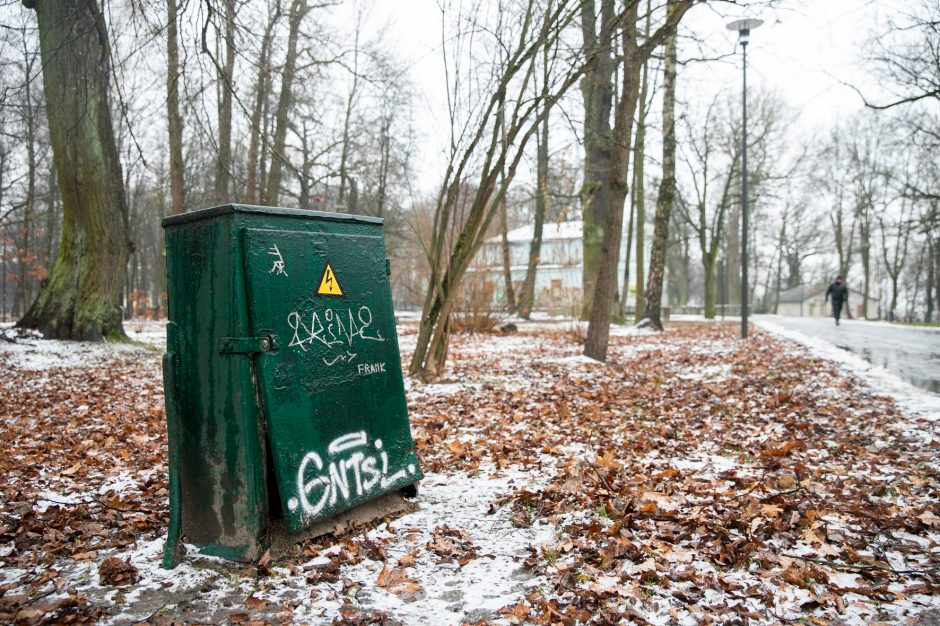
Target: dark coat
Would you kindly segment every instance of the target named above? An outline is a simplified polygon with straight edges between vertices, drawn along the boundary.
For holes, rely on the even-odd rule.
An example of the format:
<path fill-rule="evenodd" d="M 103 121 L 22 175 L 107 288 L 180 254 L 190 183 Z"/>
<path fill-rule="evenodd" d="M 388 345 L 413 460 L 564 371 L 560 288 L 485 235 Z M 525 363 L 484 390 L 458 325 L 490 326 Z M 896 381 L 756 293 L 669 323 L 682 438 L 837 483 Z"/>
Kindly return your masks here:
<path fill-rule="evenodd" d="M 844 282 L 842 283 L 833 282 L 829 286 L 826 292 L 826 297 L 827 301 L 831 296 L 833 303 L 837 302 L 841 303 L 847 301 L 849 289 Z"/>

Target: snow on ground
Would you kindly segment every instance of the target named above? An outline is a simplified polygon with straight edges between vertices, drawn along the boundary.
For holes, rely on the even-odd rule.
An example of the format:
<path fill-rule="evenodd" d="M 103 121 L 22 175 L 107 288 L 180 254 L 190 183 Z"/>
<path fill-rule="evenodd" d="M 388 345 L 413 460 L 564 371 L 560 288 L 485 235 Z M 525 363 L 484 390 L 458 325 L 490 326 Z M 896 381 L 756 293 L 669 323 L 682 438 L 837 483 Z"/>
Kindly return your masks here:
<path fill-rule="evenodd" d="M 55 368 L 74 368 L 104 365 L 118 358 L 132 356 L 140 352 L 141 345 L 162 350 L 165 346 L 165 321 L 131 321 L 126 324 L 125 330 L 130 342 L 84 342 L 45 340 L 36 331 L 18 331 L 9 323 L 0 324 L 0 341 L 3 345 L 0 358 L 8 361 L 11 366 L 23 370 L 40 371 Z"/>
<path fill-rule="evenodd" d="M 409 401 L 424 403 L 415 438 L 431 437 L 433 429 L 443 429 L 461 462 L 448 466 L 435 458 L 420 485 L 416 511 L 355 536 L 303 547 L 305 553 L 251 568 L 199 555 L 190 548 L 176 570 L 159 568 L 163 537 L 143 537 L 127 548 L 101 548 L 97 558 L 77 560 L 64 557 L 54 562 L 70 590 L 107 609 L 103 623 L 124 624 L 166 616 L 176 620 L 225 623 L 256 619 L 302 623 L 379 623 L 384 613 L 395 624 L 521 623 L 501 610 L 519 606 L 525 596 L 570 602 L 573 591 L 559 591 L 552 579 L 577 574 L 572 590 L 613 598 L 637 623 L 696 624 L 716 616 L 708 607 L 733 607 L 717 623 L 735 623 L 735 613 L 752 612 L 757 624 L 799 620 L 808 616 L 806 606 L 835 602 L 782 580 L 790 571 L 807 571 L 799 557 L 822 557 L 831 544 L 819 541 L 812 526 L 796 544 L 768 542 L 767 548 L 788 553 L 771 569 L 716 566 L 715 557 L 705 558 L 698 535 L 676 533 L 673 540 L 656 542 L 654 552 L 632 554 L 610 573 L 585 566 L 571 528 L 596 526 L 602 535 L 615 526 L 607 511 L 575 508 L 556 516 L 542 516 L 534 503 L 521 523 L 519 506 L 507 497 L 511 493 L 546 494 L 552 481 L 573 481 L 572 492 L 603 488 L 579 473 L 581 467 L 615 467 L 621 462 L 612 457 L 599 466 L 599 444 L 588 438 L 535 439 L 541 444 L 509 459 L 494 455 L 481 464 L 473 452 L 487 443 L 486 416 L 473 400 L 493 391 L 513 397 L 514 419 L 504 430 L 525 438 L 565 426 L 538 420 L 547 409 L 594 415 L 596 397 L 559 397 L 555 387 L 560 372 L 597 390 L 622 369 L 643 367 L 643 358 L 676 358 L 666 369 L 676 381 L 709 389 L 734 383 L 740 372 L 725 361 L 736 348 L 722 338 L 701 338 L 687 346 L 647 331 L 615 326 L 614 367 L 584 357 L 573 337 L 573 323 L 542 320 L 513 334 L 457 337 L 445 381 L 431 385 L 406 379 Z M 664 476 L 656 489 L 637 494 L 638 504 L 658 513 L 662 519 L 639 522 L 653 528 L 673 525 L 669 516 L 708 506 L 712 495 L 666 491 L 672 473 L 686 485 L 713 484 L 730 491 L 752 481 L 761 488 L 764 478 L 747 450 L 715 439 L 693 447 L 655 448 L 638 454 L 637 465 L 645 477 Z M 157 360 L 164 327 L 159 323 L 131 324 L 127 334 L 140 344 L 80 344 L 20 338 L 14 343 L 0 341 L 0 366 L 21 370 L 95 367 L 129 356 Z M 849 353 L 763 320 L 758 325 L 850 370 L 879 393 L 895 397 L 905 416 L 899 427 L 929 446 L 939 440 L 940 400 Z M 832 571 L 828 583 L 848 590 L 840 624 L 861 625 L 880 619 L 899 624 L 925 607 L 938 607 L 937 595 L 905 592 L 902 585 L 887 588 L 898 596 L 890 603 L 851 592 L 866 586 L 859 574 Z M 64 506 L 140 493 L 148 475 L 117 468 L 84 490 L 38 492 L 33 511 L 42 514 L 54 503 Z M 103 558 L 111 555 L 130 560 L 141 578 L 127 589 L 100 584 L 98 570 Z M 748 529 L 732 528 L 729 539 L 739 542 L 783 514 L 770 493 Z M 12 542 L 0 546 L 0 582 L 22 585 L 37 572 L 6 565 L 17 549 Z M 723 417 L 718 408 L 755 414 L 760 410 L 745 400 L 726 407 L 706 402 L 698 410 L 717 430 Z M 940 534 L 898 534 L 891 541 L 919 544 L 921 553 L 937 553 Z M 772 443 L 788 435 L 782 424 L 771 422 L 750 441 Z M 859 530 L 836 515 L 827 517 L 828 530 L 850 537 Z M 405 325 L 398 338 L 405 357 L 414 350 L 415 328 Z M 910 566 L 913 561 L 889 549 L 882 556 L 898 570 Z M 34 591 L 52 600 L 65 595 L 51 580 Z M 885 507 L 904 507 L 903 497 L 889 494 L 872 496 Z M 658 418 L 638 406 L 634 419 L 658 430 Z M 453 422 L 442 426 L 428 419 L 437 409 L 454 412 Z M 625 448 L 642 445 L 626 433 L 618 439 Z M 880 468 L 886 485 L 895 480 L 889 463 Z M 797 353 L 803 349 L 784 342 L 782 352 Z M 775 599 L 775 612 L 766 612 L 766 598 Z M 699 588 L 698 580 L 718 581 L 708 588 Z M 811 496 L 815 487 L 811 479 L 804 487 Z M 640 545 L 638 530 L 629 539 Z M 542 565 L 530 567 L 535 554 Z M 624 584 L 624 577 L 642 582 Z"/>
<path fill-rule="evenodd" d="M 509 488 L 540 489 L 529 473 L 496 470 L 490 466 L 470 476 L 463 474 L 427 474 L 421 483 L 417 510 L 351 539 L 318 551 L 315 557 L 289 565 L 271 562 L 269 575 L 260 580 L 239 575 L 244 566 L 200 555 L 190 548 L 174 570 L 161 569 L 163 538 L 139 542 L 135 548 L 117 553 L 121 559 L 128 559 L 138 570 L 141 579 L 127 592 L 99 583 L 96 561 L 82 561 L 64 570 L 69 579 L 79 582 L 73 590 L 86 596 L 91 602 L 116 604 L 116 611 L 102 621 L 107 624 L 124 624 L 144 621 L 163 610 L 183 618 L 221 623 L 240 620 L 238 615 L 253 607 L 270 615 L 290 606 L 295 623 L 330 623 L 341 615 L 345 605 L 352 601 L 360 612 L 393 614 L 397 624 L 457 624 L 498 618 L 498 610 L 545 583 L 545 579 L 521 567 L 530 547 L 546 545 L 555 538 L 556 527 L 538 523 L 529 528 L 518 528 L 512 523 L 509 506 L 494 507 L 494 501 Z M 450 541 L 475 557 L 462 564 L 447 557 Z M 320 575 L 319 571 L 332 574 L 337 559 L 342 565 L 340 576 Z M 386 587 L 376 585 L 384 570 L 392 582 Z M 22 572 L 6 572 L 3 579 L 13 579 Z M 246 595 L 254 599 L 249 607 L 240 602 Z"/>

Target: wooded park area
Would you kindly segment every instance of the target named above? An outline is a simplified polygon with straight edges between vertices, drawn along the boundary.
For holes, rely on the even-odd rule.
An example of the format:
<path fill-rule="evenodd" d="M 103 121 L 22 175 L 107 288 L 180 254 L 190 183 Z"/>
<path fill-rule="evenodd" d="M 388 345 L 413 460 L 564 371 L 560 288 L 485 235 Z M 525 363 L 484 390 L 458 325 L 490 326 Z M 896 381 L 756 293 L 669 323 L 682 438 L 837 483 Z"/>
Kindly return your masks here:
<path fill-rule="evenodd" d="M 940 118 L 940 0 L 753 0 L 0 0 L 0 623 L 452 625 L 587 624 L 940 625 L 940 356 Z M 844 275 L 850 321 L 829 320 L 826 284 Z"/>
<path fill-rule="evenodd" d="M 434 54 L 444 74 L 437 123 L 445 128 L 430 185 L 420 186 L 414 167 L 433 125 L 424 121 L 419 93 L 405 58 L 370 19 L 370 3 L 294 0 L 130 0 L 119 2 L 29 0 L 3 3 L 0 163 L 0 315 L 55 338 L 123 337 L 122 318 L 165 315 L 164 252 L 159 217 L 231 202 L 306 208 L 383 217 L 398 309 L 421 308 L 420 339 L 409 371 L 428 379 L 441 375 L 450 334 L 471 294 L 486 293 L 486 307 L 528 317 L 540 304 L 537 282 L 544 225 L 580 220 L 582 231 L 577 298 L 562 312 L 590 320 L 584 353 L 603 360 L 611 318 L 659 319 L 661 306 L 714 314 L 739 308 L 742 239 L 740 84 L 731 83 L 705 98 L 682 87 L 687 68 L 738 61 L 733 44 L 717 47 L 687 23 L 690 12 L 717 10 L 697 1 L 534 0 L 438 6 L 440 38 Z M 796 144 L 788 131 L 797 114 L 768 79 L 752 88 L 748 152 L 750 273 L 746 293 L 754 311 L 775 312 L 783 291 L 844 276 L 863 298 L 878 300 L 879 316 L 933 322 L 940 310 L 940 239 L 936 153 L 938 120 L 937 1 L 922 0 L 891 11 L 857 53 L 882 88 L 875 94 L 856 88 L 866 107 Z M 527 261 L 512 271 L 507 233 L 519 225 L 532 225 Z M 503 266 L 479 269 L 481 246 L 503 237 Z M 773 10 L 783 2 L 753 2 L 750 10 Z"/>

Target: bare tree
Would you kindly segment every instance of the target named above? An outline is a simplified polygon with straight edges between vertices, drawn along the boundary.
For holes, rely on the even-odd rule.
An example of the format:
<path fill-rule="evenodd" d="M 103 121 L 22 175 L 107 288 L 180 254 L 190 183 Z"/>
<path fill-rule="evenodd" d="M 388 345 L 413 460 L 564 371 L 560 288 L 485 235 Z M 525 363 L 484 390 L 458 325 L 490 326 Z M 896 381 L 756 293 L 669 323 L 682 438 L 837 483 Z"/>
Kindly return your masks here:
<path fill-rule="evenodd" d="M 183 120 L 180 112 L 179 93 L 180 67 L 178 33 L 178 7 L 177 0 L 167 0 L 167 75 L 166 79 L 167 99 L 167 117 L 169 160 L 169 173 L 171 192 L 171 214 L 183 213 L 185 207 L 185 188 L 183 154 Z"/>
<path fill-rule="evenodd" d="M 710 319 L 715 315 L 716 290 L 715 273 L 718 257 L 723 245 L 728 248 L 726 233 L 729 228 L 728 216 L 739 195 L 741 145 L 739 112 L 737 105 L 720 94 L 710 103 L 702 120 L 685 117 L 687 139 L 684 143 L 682 152 L 691 183 L 690 199 L 680 193 L 677 205 L 681 216 L 693 230 L 698 241 L 704 275 L 704 314 Z M 748 137 L 748 152 L 754 159 L 747 175 L 754 205 L 758 204 L 764 187 L 780 175 L 775 174 L 782 126 L 783 103 L 773 92 L 759 92 L 752 97 L 754 112 L 752 116 L 753 125 Z"/>
<path fill-rule="evenodd" d="M 260 153 L 264 149 L 262 134 L 262 120 L 266 118 L 266 114 L 271 92 L 271 64 L 272 42 L 275 29 L 282 15 L 281 0 L 276 0 L 268 4 L 269 17 L 262 35 L 257 62 L 257 68 L 253 91 L 253 100 L 249 123 L 249 146 L 247 155 L 246 176 L 247 180 L 245 194 L 247 203 L 257 203 L 259 194 L 259 170 L 263 170 Z"/>
<path fill-rule="evenodd" d="M 616 290 L 624 205 L 628 190 L 626 178 L 630 157 L 630 142 L 634 117 L 640 92 L 640 75 L 644 64 L 669 33 L 673 32 L 684 15 L 693 4 L 693 0 L 682 0 L 669 7 L 661 24 L 649 37 L 641 42 L 637 29 L 639 0 L 635 0 L 627 5 L 621 32 L 622 75 L 621 90 L 614 117 L 610 165 L 607 177 L 609 189 L 604 210 L 603 234 L 600 249 L 601 261 L 599 265 L 590 312 L 584 355 L 599 360 L 606 360 L 612 307 Z"/>
<path fill-rule="evenodd" d="M 45 336 L 69 339 L 98 339 L 124 336 L 120 304 L 129 250 L 127 212 L 121 169 L 114 137 L 109 104 L 110 48 L 105 21 L 96 0 L 25 0 L 24 5 L 37 11 L 47 115 L 64 209 L 64 222 L 58 255 L 48 280 L 35 302 L 18 324 L 22 327 L 39 329 Z"/>
<path fill-rule="evenodd" d="M 536 276 L 540 261 L 543 231 L 547 206 L 549 202 L 549 144 L 550 110 L 552 103 L 550 99 L 550 60 L 557 51 L 545 46 L 542 51 L 541 101 L 545 111 L 536 140 L 536 172 L 535 211 L 533 223 L 533 235 L 530 245 L 525 278 L 522 287 L 518 309 L 521 317 L 528 320 L 534 307 Z M 551 0 L 549 0 L 548 10 L 551 11 Z"/>
<path fill-rule="evenodd" d="M 480 10 L 472 10 L 453 47 L 445 45 L 445 60 L 452 52 L 463 65 L 450 58 L 448 92 L 452 134 L 448 165 L 438 198 L 430 240 L 426 246 L 431 273 L 415 350 L 409 369 L 410 374 L 426 379 L 441 376 L 446 359 L 450 331 L 449 320 L 459 283 L 480 246 L 515 174 L 528 142 L 549 110 L 540 97 L 528 97 L 530 84 L 537 69 L 539 53 L 545 46 L 553 47 L 565 29 L 577 16 L 579 3 L 574 0 L 556 0 L 548 10 L 536 0 L 521 2 L 515 15 L 502 6 L 498 11 L 493 24 L 484 24 L 485 17 Z M 461 47 L 470 43 L 472 37 L 474 48 L 482 53 L 485 45 L 504 47 L 506 53 L 488 66 L 489 76 L 475 73 L 471 84 L 484 86 L 484 99 L 464 95 L 462 90 L 467 61 Z M 555 101 L 579 79 L 583 71 L 583 62 L 569 59 L 566 72 L 553 73 L 553 84 L 547 92 L 549 101 Z M 469 122 L 458 119 L 459 113 L 470 111 Z M 488 67 L 478 60 L 474 67 L 478 70 Z M 505 140 L 500 136 L 505 123 Z"/>
<path fill-rule="evenodd" d="M 646 119 L 649 106 L 647 102 L 649 89 L 649 70 L 650 62 L 648 58 L 643 64 L 634 147 L 633 190 L 632 196 L 636 212 L 636 291 L 635 320 L 639 321 L 643 316 L 643 308 L 645 304 L 645 226 L 646 225 L 644 168 L 645 164 Z M 647 0 L 644 39 L 649 38 L 652 15 L 652 0 Z M 624 302 L 629 289 L 629 283 L 625 276 L 623 283 L 623 292 Z M 629 267 L 629 253 L 627 253 L 625 266 Z"/>
<path fill-rule="evenodd" d="M 206 33 L 214 11 L 214 0 L 206 0 L 207 18 L 202 35 L 203 52 L 211 57 L 218 74 L 217 91 L 218 139 L 215 168 L 214 187 L 214 200 L 218 205 L 227 202 L 230 195 L 232 163 L 231 155 L 232 145 L 232 127 L 234 80 L 234 70 L 236 53 L 235 40 L 236 0 L 221 0 L 224 4 L 223 29 L 220 37 L 224 55 L 224 59 L 220 64 L 214 52 L 210 52 Z"/>
<path fill-rule="evenodd" d="M 903 201 L 900 214 L 893 224 L 889 223 L 882 214 L 877 217 L 880 229 L 882 259 L 891 284 L 891 298 L 888 310 L 893 318 L 897 311 L 899 288 L 899 278 L 906 265 L 911 232 L 913 224 L 913 207 L 910 202 Z"/>
<path fill-rule="evenodd" d="M 275 127 L 271 152 L 271 162 L 262 199 L 263 204 L 276 205 L 281 191 L 283 168 L 286 164 L 285 149 L 288 127 L 290 123 L 290 112 L 293 101 L 293 86 L 298 62 L 298 41 L 303 20 L 313 7 L 305 0 L 292 0 L 288 15 L 289 28 L 286 53 L 281 76 L 281 86 L 275 116 Z"/>
<path fill-rule="evenodd" d="M 676 179 L 675 96 L 677 56 L 677 32 L 670 32 L 665 41 L 664 75 L 663 84 L 663 115 L 662 176 L 657 197 L 654 224 L 654 230 L 650 254 L 650 264 L 644 309 L 644 318 L 649 320 L 651 326 L 662 331 L 661 311 L 667 248 L 669 237 L 669 228 L 676 188 Z"/>
<path fill-rule="evenodd" d="M 887 101 L 875 102 L 870 100 L 857 90 L 868 107 L 881 110 L 912 104 L 926 100 L 940 100 L 940 26 L 940 0 L 919 0 L 919 5 L 909 13 L 898 13 L 889 17 L 884 31 L 873 38 L 866 46 L 866 59 L 875 70 L 880 86 L 891 91 L 891 97 Z"/>
<path fill-rule="evenodd" d="M 612 39 L 615 16 L 615 0 L 600 0 L 599 12 L 596 0 L 583 0 L 581 8 L 582 44 L 589 62 L 580 85 L 584 107 L 583 139 L 584 143 L 584 172 L 581 196 L 583 210 L 582 295 L 582 317 L 587 317 L 594 290 L 598 272 L 604 215 L 609 189 L 608 176 L 611 158 L 611 132 L 610 119 L 613 101 L 613 83 L 615 68 Z"/>

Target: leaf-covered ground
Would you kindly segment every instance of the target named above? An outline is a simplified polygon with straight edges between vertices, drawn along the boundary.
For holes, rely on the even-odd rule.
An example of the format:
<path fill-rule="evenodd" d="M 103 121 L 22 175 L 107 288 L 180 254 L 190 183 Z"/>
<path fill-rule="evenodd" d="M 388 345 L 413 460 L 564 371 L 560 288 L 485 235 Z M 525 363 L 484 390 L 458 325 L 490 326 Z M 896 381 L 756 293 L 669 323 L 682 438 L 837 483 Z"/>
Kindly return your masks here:
<path fill-rule="evenodd" d="M 407 381 L 410 413 L 426 476 L 420 488 L 418 511 L 347 536 L 306 542 L 282 558 L 245 566 L 189 554 L 175 571 L 160 570 L 158 561 L 167 519 L 164 423 L 158 349 L 106 349 L 21 338 L 0 345 L 0 622 L 168 622 L 389 624 L 534 623 L 770 624 L 792 622 L 824 624 L 929 623 L 940 619 L 940 414 L 905 414 L 831 361 L 815 358 L 800 346 L 759 331 L 745 344 L 731 325 L 682 325 L 662 334 L 617 333 L 607 365 L 583 358 L 571 332 L 532 325 L 512 335 L 455 336 L 446 380 L 432 386 Z M 400 328 L 405 359 L 413 346 L 414 328 Z"/>

